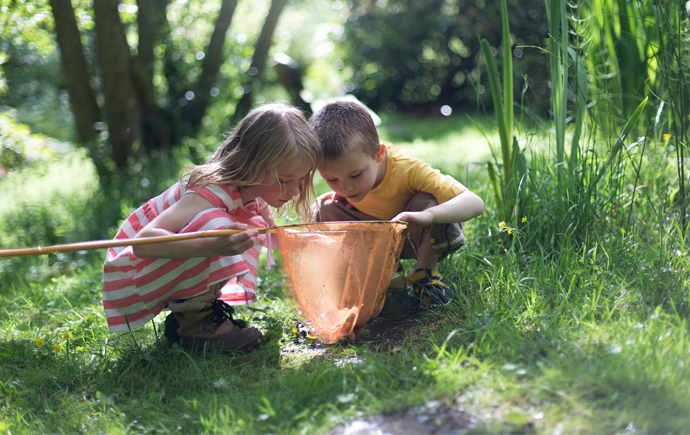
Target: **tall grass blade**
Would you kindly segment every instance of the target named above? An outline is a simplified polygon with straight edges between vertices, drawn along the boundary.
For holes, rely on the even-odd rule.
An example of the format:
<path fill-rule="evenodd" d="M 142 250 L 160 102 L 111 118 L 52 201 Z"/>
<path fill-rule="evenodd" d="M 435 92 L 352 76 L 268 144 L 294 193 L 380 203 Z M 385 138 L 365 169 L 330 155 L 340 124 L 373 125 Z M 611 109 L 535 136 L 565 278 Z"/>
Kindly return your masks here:
<path fill-rule="evenodd" d="M 556 135 L 556 145 L 557 163 L 564 162 L 565 130 L 567 99 L 567 78 L 568 72 L 566 51 L 568 46 L 567 35 L 567 21 L 565 0 L 546 0 L 550 37 L 549 45 L 550 59 L 550 70 L 552 97 L 552 106 Z"/>
<path fill-rule="evenodd" d="M 502 16 L 503 48 L 503 75 L 504 111 L 506 131 L 509 139 L 513 134 L 514 106 L 513 81 L 512 50 L 512 46 L 509 25 L 508 13 L 506 0 L 501 0 Z"/>
<path fill-rule="evenodd" d="M 513 135 L 514 115 L 513 76 L 511 43 L 507 5 L 507 0 L 501 0 L 504 61 L 503 81 L 505 85 L 501 93 L 500 78 L 490 44 L 487 40 L 482 40 L 482 53 L 486 62 L 490 87 L 501 145 L 502 163 L 502 181 L 500 199 L 497 195 L 497 203 L 501 204 L 499 214 L 506 222 L 512 214 L 514 204 L 513 200 L 516 186 L 514 181 L 515 173 L 515 157 L 520 148 L 514 149 Z M 498 180 L 494 170 L 494 180 Z M 492 166 L 489 171 L 493 171 Z"/>
<path fill-rule="evenodd" d="M 486 40 L 482 40 L 482 52 L 486 62 L 492 99 L 497 123 L 504 161 L 504 165 L 511 159 L 506 159 L 506 153 L 504 149 L 508 139 L 507 131 L 503 114 L 503 104 L 501 98 L 501 90 L 499 76 L 495 60 L 493 56 L 489 42 Z"/>
<path fill-rule="evenodd" d="M 488 176 L 496 197 L 497 209 L 499 210 L 503 210 L 503 204 L 502 193 L 499 185 L 498 178 L 497 174 L 492 163 L 487 161 L 488 167 Z"/>
<path fill-rule="evenodd" d="M 569 168 L 572 173 L 578 165 L 580 157 L 580 141 L 585 120 L 585 115 L 587 106 L 588 88 L 587 72 L 583 60 L 583 56 L 580 51 L 583 50 L 582 40 L 583 30 L 581 17 L 583 12 L 582 7 L 577 5 L 577 16 L 575 20 L 575 33 L 579 46 L 567 49 L 575 68 L 576 79 L 574 96 L 576 104 L 576 109 L 573 134 L 569 160 Z"/>
<path fill-rule="evenodd" d="M 647 103 L 649 97 L 646 97 L 631 116 L 622 131 L 616 143 L 612 149 L 608 159 L 601 168 L 591 184 L 591 187 L 594 188 L 602 177 L 607 173 L 609 168 L 616 157 L 623 147 L 625 140 L 636 124 Z"/>

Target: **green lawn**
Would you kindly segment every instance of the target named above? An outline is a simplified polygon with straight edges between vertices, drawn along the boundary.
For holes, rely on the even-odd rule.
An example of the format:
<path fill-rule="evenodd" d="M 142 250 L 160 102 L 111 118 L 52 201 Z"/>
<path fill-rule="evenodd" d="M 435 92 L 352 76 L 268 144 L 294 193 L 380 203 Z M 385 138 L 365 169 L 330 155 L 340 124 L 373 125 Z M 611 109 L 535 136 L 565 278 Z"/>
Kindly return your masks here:
<path fill-rule="evenodd" d="M 577 241 L 572 234 L 555 234 L 540 245 L 519 249 L 532 233 L 547 231 L 536 226 L 537 216 L 527 216 L 524 225 L 508 222 L 517 229 L 511 237 L 499 228 L 483 161 L 490 155 L 480 133 L 463 118 L 420 120 L 398 116 L 384 119 L 380 136 L 415 152 L 454 175 L 486 201 L 487 212 L 468 226 L 468 246 L 441 264 L 441 271 L 453 285 L 454 300 L 446 307 L 416 315 L 396 334 L 381 335 L 369 330 L 353 341 L 324 345 L 292 335 L 297 315 L 282 295 L 280 271 L 261 272 L 259 303 L 241 312 L 268 337 L 260 348 L 246 355 L 188 354 L 176 347 L 169 348 L 162 337 L 163 317 L 131 333 L 108 334 L 100 297 L 103 253 L 0 260 L 0 431 L 11 433 L 175 432 L 182 433 L 327 433 L 340 424 L 376 415 L 433 414 L 428 424 L 442 426 L 444 416 L 461 411 L 475 423 L 465 433 L 690 433 L 690 341 L 688 337 L 688 243 L 681 238 L 671 212 L 665 215 L 635 208 L 634 227 L 621 233 L 618 220 L 607 220 Z M 27 187 L 19 202 L 32 204 L 31 219 L 38 219 L 35 232 L 20 233 L 15 211 L 1 213 L 4 243 L 29 243 L 41 228 L 65 227 L 64 232 L 43 231 L 60 242 L 60 233 L 75 236 L 93 215 L 76 207 L 63 207 L 57 216 L 50 212 L 75 190 L 95 181 L 86 163 L 75 163 L 64 182 L 47 183 L 65 190 L 50 195 L 35 178 L 15 181 Z M 16 198 L 0 183 L 3 205 Z"/>

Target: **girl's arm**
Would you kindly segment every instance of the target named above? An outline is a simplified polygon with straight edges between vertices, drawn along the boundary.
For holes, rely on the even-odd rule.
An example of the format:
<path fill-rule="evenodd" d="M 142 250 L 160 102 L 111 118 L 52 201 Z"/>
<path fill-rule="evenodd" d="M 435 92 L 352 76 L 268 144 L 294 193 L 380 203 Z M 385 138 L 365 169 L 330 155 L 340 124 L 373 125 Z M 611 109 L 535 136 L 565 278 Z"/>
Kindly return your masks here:
<path fill-rule="evenodd" d="M 275 227 L 276 225 L 275 221 L 272 215 L 271 209 L 269 207 L 267 203 L 263 208 L 259 210 L 259 214 L 262 216 L 267 223 L 269 227 Z M 267 249 L 271 249 L 278 250 L 280 249 L 279 241 L 277 236 L 274 235 L 270 237 L 270 246 L 266 245 Z"/>
<path fill-rule="evenodd" d="M 465 222 L 484 213 L 484 203 L 478 196 L 469 190 L 465 190 L 448 201 L 420 212 L 402 212 L 392 219 L 394 221 L 403 221 L 408 222 L 409 232 L 413 232 L 435 223 Z"/>
<path fill-rule="evenodd" d="M 266 203 L 263 208 L 259 210 L 260 217 L 261 215 L 267 223 L 269 227 L 273 227 L 276 225 L 270 209 L 268 204 Z"/>
<path fill-rule="evenodd" d="M 258 231 L 251 230 L 225 237 L 202 238 L 198 239 L 159 243 L 133 246 L 133 251 L 136 256 L 143 257 L 168 258 L 180 258 L 226 256 L 241 254 L 252 247 L 256 241 Z M 214 207 L 211 202 L 196 194 L 187 194 L 144 227 L 134 238 L 166 236 L 176 234 L 183 228 L 201 211 Z M 228 229 L 240 229 L 247 228 L 246 224 L 235 223 L 224 227 Z"/>

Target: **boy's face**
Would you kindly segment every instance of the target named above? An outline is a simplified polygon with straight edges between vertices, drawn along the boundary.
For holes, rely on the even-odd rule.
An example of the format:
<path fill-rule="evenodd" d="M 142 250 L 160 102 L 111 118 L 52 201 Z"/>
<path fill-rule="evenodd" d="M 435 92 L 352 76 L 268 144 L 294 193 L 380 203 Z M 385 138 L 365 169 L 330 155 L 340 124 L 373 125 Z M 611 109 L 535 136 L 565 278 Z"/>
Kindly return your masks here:
<path fill-rule="evenodd" d="M 375 156 L 359 151 L 347 153 L 335 159 L 326 159 L 319 170 L 321 175 L 332 190 L 337 194 L 346 198 L 351 202 L 359 202 L 366 196 L 369 191 L 378 186 L 385 174 L 385 165 L 383 165 L 385 154 L 385 147 L 381 145 L 379 153 Z"/>

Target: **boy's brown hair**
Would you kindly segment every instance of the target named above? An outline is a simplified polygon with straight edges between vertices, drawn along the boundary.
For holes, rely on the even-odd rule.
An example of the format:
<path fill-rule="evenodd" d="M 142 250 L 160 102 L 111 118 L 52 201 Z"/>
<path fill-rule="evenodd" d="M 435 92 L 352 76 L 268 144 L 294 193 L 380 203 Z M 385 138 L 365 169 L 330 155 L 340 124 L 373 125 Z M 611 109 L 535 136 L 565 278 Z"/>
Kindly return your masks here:
<path fill-rule="evenodd" d="M 309 122 L 320 142 L 325 160 L 338 158 L 347 152 L 358 151 L 375 156 L 379 151 L 379 136 L 372 118 L 367 109 L 361 104 L 349 101 L 337 101 L 325 106 L 312 116 Z"/>

